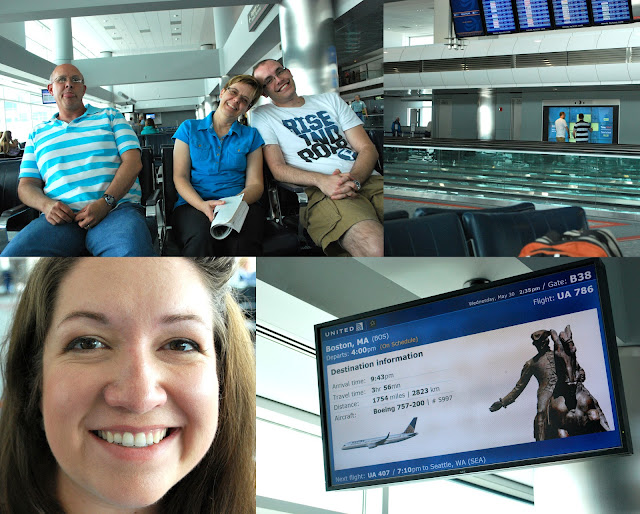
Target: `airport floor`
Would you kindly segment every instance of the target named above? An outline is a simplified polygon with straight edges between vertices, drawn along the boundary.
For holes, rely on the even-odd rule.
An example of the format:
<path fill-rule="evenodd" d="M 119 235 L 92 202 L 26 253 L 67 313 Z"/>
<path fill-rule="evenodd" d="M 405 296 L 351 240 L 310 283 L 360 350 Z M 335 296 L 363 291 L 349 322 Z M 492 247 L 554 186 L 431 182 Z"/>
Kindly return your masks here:
<path fill-rule="evenodd" d="M 606 213 L 601 216 L 587 215 L 590 228 L 604 228 L 613 233 L 617 240 L 624 257 L 640 257 L 640 222 L 626 221 L 628 220 L 619 221 L 615 219 L 606 217 Z M 404 210 L 408 211 L 411 217 L 416 208 L 423 206 L 437 207 L 442 208 L 477 208 L 474 206 L 469 206 L 462 204 L 442 203 L 426 200 L 421 200 L 413 198 L 406 198 L 385 194 L 384 203 L 385 211 L 388 212 L 394 210 Z"/>

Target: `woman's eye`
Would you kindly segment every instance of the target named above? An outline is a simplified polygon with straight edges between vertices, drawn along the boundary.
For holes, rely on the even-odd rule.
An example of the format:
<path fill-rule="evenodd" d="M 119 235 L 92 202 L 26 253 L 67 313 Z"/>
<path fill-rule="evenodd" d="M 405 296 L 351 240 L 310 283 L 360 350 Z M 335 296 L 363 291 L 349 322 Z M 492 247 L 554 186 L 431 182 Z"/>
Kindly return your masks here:
<path fill-rule="evenodd" d="M 164 348 L 175 351 L 181 352 L 185 352 L 200 351 L 200 346 L 196 343 L 192 341 L 184 339 L 177 339 L 173 340 L 166 344 Z"/>
<path fill-rule="evenodd" d="M 92 350 L 106 348 L 106 345 L 98 339 L 91 337 L 80 337 L 73 340 L 66 348 L 68 350 Z"/>

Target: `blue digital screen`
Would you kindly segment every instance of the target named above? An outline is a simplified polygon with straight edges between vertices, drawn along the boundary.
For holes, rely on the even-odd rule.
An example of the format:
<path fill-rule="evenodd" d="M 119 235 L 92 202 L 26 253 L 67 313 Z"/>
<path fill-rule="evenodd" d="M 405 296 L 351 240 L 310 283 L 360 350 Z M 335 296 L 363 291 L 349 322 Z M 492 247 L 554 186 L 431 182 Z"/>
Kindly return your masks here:
<path fill-rule="evenodd" d="M 617 106 L 594 106 L 564 107 L 561 106 L 557 107 L 545 107 L 546 112 L 547 138 L 548 141 L 556 141 L 556 129 L 555 122 L 559 117 L 559 113 L 565 111 L 565 120 L 569 128 L 570 142 L 575 142 L 573 135 L 573 126 L 579 119 L 579 114 L 584 114 L 584 120 L 591 125 L 591 131 L 589 134 L 589 143 L 610 144 L 618 142 L 617 133 Z"/>
<path fill-rule="evenodd" d="M 513 6 L 511 0 L 482 0 L 482 7 L 485 20 L 486 32 L 491 35 L 495 34 L 512 33 L 517 31 Z"/>
<path fill-rule="evenodd" d="M 624 23 L 632 21 L 631 8 L 630 4 L 628 0 L 590 0 L 592 9 L 594 24 L 597 25 L 603 25 Z"/>
<path fill-rule="evenodd" d="M 519 27 L 520 31 L 535 31 L 548 29 L 552 27 L 551 17 L 547 0 L 516 0 L 516 8 Z"/>
<path fill-rule="evenodd" d="M 574 456 L 582 452 L 598 452 L 624 445 L 619 425 L 599 281 L 595 263 L 577 263 L 570 269 L 548 271 L 469 293 L 462 291 L 443 297 L 315 326 L 323 421 L 327 489 L 379 484 L 391 481 L 493 469 L 497 467 Z M 558 357 L 561 330 L 575 341 L 580 364 L 588 377 L 584 384 L 600 405 L 598 430 L 588 433 L 558 434 L 544 438 L 536 437 L 532 422 L 536 411 L 538 383 L 534 377 L 515 396 L 508 409 L 491 410 L 497 400 L 513 396 L 525 367 L 537 357 L 532 341 L 539 331 L 547 331 L 553 339 L 545 350 Z"/>
<path fill-rule="evenodd" d="M 552 4 L 556 27 L 561 28 L 578 27 L 590 25 L 589 13 L 588 11 L 587 0 L 552 0 Z"/>
<path fill-rule="evenodd" d="M 484 30 L 480 13 L 479 0 L 451 0 L 452 15 L 456 36 L 459 38 L 484 35 Z"/>

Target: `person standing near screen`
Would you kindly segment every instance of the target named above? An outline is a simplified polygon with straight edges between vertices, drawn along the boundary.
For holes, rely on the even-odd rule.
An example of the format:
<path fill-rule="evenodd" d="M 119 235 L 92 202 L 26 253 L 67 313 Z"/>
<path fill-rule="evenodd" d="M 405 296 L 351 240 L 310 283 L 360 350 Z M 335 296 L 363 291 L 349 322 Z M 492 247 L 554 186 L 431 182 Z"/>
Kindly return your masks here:
<path fill-rule="evenodd" d="M 578 116 L 578 121 L 574 125 L 573 132 L 573 136 L 576 142 L 589 143 L 589 133 L 593 131 L 590 123 L 584 121 L 584 114 L 580 113 Z"/>
<path fill-rule="evenodd" d="M 556 142 L 565 142 L 569 135 L 569 131 L 567 123 L 565 119 L 565 112 L 561 111 L 559 114 L 559 118 L 555 121 L 556 133 Z"/>

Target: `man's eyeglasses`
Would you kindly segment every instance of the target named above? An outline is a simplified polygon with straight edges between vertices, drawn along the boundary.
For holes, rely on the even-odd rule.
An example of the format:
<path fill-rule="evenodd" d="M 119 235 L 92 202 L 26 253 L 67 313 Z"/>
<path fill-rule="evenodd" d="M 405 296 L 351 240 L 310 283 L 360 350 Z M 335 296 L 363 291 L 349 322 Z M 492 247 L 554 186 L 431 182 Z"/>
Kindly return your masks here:
<path fill-rule="evenodd" d="M 66 84 L 66 83 L 69 79 L 69 78 L 63 75 L 56 77 L 56 78 L 52 81 L 58 84 Z M 84 79 L 82 77 L 78 76 L 72 76 L 70 79 L 73 84 L 82 84 L 84 83 Z"/>
<path fill-rule="evenodd" d="M 273 76 L 269 76 L 264 79 L 263 85 L 264 87 L 268 87 L 276 78 L 278 78 L 284 73 L 288 71 L 288 69 L 283 67 L 279 67 L 275 72 L 275 77 Z"/>
<path fill-rule="evenodd" d="M 245 105 L 250 105 L 251 101 L 250 99 L 245 96 L 241 95 L 239 91 L 235 88 L 229 87 L 228 89 L 227 87 L 227 92 L 233 97 L 239 97 L 238 100 L 241 103 Z"/>

